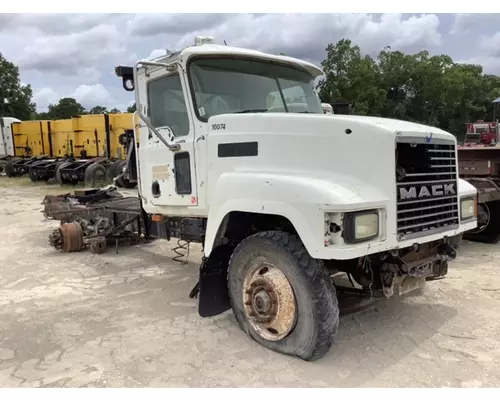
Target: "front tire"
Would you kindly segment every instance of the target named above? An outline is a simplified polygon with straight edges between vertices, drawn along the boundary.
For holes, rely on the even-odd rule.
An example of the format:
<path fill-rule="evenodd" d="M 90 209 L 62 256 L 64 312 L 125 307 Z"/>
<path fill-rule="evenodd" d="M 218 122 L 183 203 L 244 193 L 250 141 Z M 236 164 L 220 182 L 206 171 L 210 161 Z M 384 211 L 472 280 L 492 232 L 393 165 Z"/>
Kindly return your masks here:
<path fill-rule="evenodd" d="M 262 345 L 274 351 L 295 356 L 308 361 L 319 359 L 328 352 L 338 331 L 339 321 L 339 309 L 335 289 L 322 260 L 312 259 L 298 236 L 280 231 L 265 231 L 246 238 L 238 245 L 233 253 L 229 264 L 228 287 L 232 308 L 241 329 Z"/>

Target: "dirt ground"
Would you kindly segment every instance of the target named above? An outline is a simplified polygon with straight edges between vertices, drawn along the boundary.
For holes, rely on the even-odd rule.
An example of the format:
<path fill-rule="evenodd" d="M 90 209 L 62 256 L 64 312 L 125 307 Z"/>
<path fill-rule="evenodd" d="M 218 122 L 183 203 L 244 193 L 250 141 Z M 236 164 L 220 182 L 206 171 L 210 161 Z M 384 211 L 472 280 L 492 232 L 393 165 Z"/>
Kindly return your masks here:
<path fill-rule="evenodd" d="M 456 261 L 451 264 L 447 279 L 428 283 L 425 295 L 381 302 L 366 311 L 342 317 L 338 341 L 326 356 L 318 361 L 310 363 L 271 352 L 256 344 L 239 329 L 231 312 L 209 319 L 198 317 L 196 303 L 187 296 L 196 282 L 201 248 L 192 246 L 188 266 L 173 262 L 172 242 L 159 241 L 138 247 L 122 248 L 117 255 L 112 248 L 100 256 L 85 252 L 71 255 L 59 253 L 48 246 L 48 235 L 58 222 L 44 220 L 41 203 L 44 194 L 65 191 L 56 185 L 37 185 L 25 180 L 1 178 L 0 189 L 0 387 L 371 387 L 500 387 L 500 246 L 465 242 Z"/>

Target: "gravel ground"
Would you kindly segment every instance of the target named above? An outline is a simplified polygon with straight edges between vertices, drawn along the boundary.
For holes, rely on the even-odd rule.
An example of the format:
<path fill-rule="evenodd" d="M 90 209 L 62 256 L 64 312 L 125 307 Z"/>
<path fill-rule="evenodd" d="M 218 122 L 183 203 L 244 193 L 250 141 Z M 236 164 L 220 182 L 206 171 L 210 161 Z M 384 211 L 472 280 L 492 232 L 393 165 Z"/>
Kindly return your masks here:
<path fill-rule="evenodd" d="M 1 177 L 0 185 L 0 387 L 347 387 L 500 387 L 500 321 L 498 317 L 500 306 L 500 246 L 465 242 L 456 261 L 451 264 L 447 279 L 428 283 L 425 295 L 381 301 L 368 310 L 342 318 L 338 340 L 327 355 L 318 361 L 310 363 L 271 352 L 261 347 L 240 331 L 231 312 L 207 320 L 198 316 L 195 302 L 187 296 L 196 281 L 201 249 L 193 245 L 188 266 L 173 262 L 172 242 L 159 241 L 138 247 L 121 248 L 118 254 L 111 250 L 99 256 L 88 252 L 67 255 L 48 247 L 47 236 L 58 222 L 43 220 L 41 202 L 44 194 L 65 191 L 56 185 L 36 185 L 24 179 L 9 179 Z"/>

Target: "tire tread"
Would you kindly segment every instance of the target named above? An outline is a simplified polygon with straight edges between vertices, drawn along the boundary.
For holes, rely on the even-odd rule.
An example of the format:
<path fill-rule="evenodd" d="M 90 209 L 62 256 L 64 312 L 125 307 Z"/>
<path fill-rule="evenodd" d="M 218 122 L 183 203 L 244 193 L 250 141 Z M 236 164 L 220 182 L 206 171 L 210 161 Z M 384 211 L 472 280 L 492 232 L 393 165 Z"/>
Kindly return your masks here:
<path fill-rule="evenodd" d="M 309 356 L 304 360 L 311 361 L 319 359 L 328 352 L 338 331 L 339 312 L 338 301 L 335 289 L 329 276 L 322 260 L 315 259 L 310 256 L 302 241 L 298 235 L 289 233 L 284 231 L 262 231 L 250 236 L 243 240 L 238 244 L 233 252 L 229 261 L 229 265 L 232 265 L 233 256 L 241 246 L 244 246 L 247 241 L 256 237 L 274 242 L 282 249 L 289 253 L 297 262 L 304 272 L 311 284 L 318 326 L 318 335 L 315 347 Z M 242 330 L 248 333 L 245 321 L 240 320 L 236 312 L 235 315 Z M 231 298 L 231 308 L 235 309 Z"/>

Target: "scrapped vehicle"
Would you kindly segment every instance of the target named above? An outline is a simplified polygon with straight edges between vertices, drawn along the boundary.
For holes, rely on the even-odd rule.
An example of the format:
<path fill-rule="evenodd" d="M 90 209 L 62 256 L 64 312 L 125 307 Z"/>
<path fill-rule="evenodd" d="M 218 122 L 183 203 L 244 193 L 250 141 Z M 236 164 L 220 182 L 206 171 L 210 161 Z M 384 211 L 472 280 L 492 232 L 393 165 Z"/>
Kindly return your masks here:
<path fill-rule="evenodd" d="M 204 245 L 198 283 L 190 295 L 198 298 L 200 316 L 210 317 L 232 309 L 242 330 L 266 348 L 310 361 L 327 354 L 339 327 L 338 286 L 331 277 L 340 273 L 351 277 L 361 296 L 393 297 L 423 287 L 425 281 L 447 275 L 449 260 L 455 258 L 462 233 L 476 227 L 476 188 L 458 177 L 456 139 L 449 133 L 433 127 L 398 120 L 347 115 L 325 115 L 313 81 L 324 73 L 319 67 L 300 59 L 214 44 L 211 38 L 197 37 L 194 45 L 151 61 L 139 61 L 134 67 L 116 67 L 125 89 L 135 92 L 139 123 L 125 170 L 131 179 L 138 179 L 138 199 L 134 224 L 143 227 L 145 237 L 176 239 Z M 126 225 L 109 212 L 119 214 L 127 207 L 109 206 L 102 197 L 97 204 L 76 195 L 46 199 L 46 215 L 50 217 L 57 206 L 66 224 L 76 224 L 69 235 L 64 225 L 56 230 L 59 249 L 70 239 L 78 251 L 96 241 L 115 240 Z"/>
<path fill-rule="evenodd" d="M 466 123 L 467 128 L 464 142 L 458 146 L 459 176 L 474 186 L 478 193 L 477 227 L 465 233 L 464 238 L 473 241 L 485 243 L 498 243 L 500 238 L 500 125 L 495 122 L 477 121 L 473 123 Z"/>

